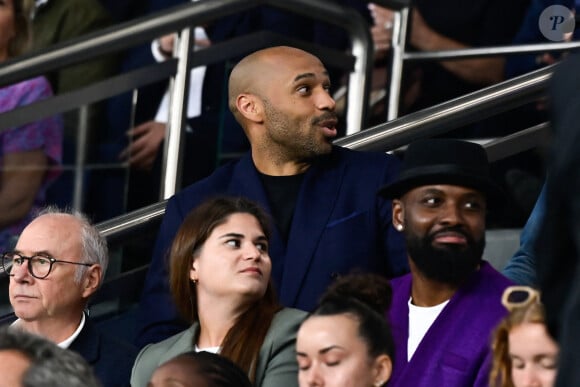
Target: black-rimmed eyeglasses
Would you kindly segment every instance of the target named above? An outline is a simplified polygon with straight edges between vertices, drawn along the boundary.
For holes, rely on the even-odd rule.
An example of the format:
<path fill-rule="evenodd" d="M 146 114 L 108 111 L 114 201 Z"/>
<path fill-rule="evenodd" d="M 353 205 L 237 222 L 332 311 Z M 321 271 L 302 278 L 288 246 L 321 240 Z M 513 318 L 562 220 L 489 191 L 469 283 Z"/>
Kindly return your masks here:
<path fill-rule="evenodd" d="M 8 275 L 13 276 L 13 270 L 23 265 L 26 260 L 28 261 L 28 272 L 34 277 L 38 279 L 45 279 L 50 273 L 54 263 L 63 263 L 87 266 L 87 267 L 92 266 L 92 264 L 59 260 L 49 256 L 43 255 L 37 255 L 30 257 L 25 256 L 21 254 L 13 252 L 9 252 L 2 254 L 2 270 Z"/>

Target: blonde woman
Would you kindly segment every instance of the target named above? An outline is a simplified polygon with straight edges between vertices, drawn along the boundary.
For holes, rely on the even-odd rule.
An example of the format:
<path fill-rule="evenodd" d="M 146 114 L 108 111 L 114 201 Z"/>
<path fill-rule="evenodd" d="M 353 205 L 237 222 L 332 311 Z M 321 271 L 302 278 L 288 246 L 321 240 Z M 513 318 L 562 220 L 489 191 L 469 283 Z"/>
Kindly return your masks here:
<path fill-rule="evenodd" d="M 490 378 L 490 387 L 523 387 L 527 386 L 544 387 L 554 387 L 558 361 L 558 346 L 548 333 L 546 326 L 545 314 L 543 306 L 540 302 L 539 294 L 534 288 L 519 286 L 513 286 L 506 289 L 503 295 L 502 302 L 510 312 L 497 327 L 492 340 L 493 362 Z"/>

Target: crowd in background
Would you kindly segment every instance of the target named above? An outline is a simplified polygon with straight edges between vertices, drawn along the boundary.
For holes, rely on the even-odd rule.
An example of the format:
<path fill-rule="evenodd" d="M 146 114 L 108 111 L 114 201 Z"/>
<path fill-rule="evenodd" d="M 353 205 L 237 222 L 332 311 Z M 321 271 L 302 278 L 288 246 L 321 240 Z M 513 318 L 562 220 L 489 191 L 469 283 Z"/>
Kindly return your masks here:
<path fill-rule="evenodd" d="M 515 57 L 495 57 L 415 63 L 405 68 L 399 114 L 408 114 L 562 60 L 550 89 L 553 106 L 542 100 L 433 139 L 411 143 L 402 160 L 390 154 L 352 151 L 331 144 L 344 133 L 343 118 L 332 95 L 345 79 L 340 70 L 325 66 L 315 54 L 293 47 L 279 46 L 192 69 L 187 118 L 183 188 L 169 200 L 158 234 L 125 249 L 130 262 L 151 262 L 139 304 L 134 344 L 101 332 L 85 310 L 106 277 L 109 256 L 105 241 L 82 213 L 50 208 L 37 215 L 46 205 L 71 206 L 74 178 L 70 168 L 79 158 L 77 139 L 81 125 L 87 130 L 84 148 L 88 163 L 126 163 L 113 174 L 96 170 L 84 175 L 86 191 L 84 211 L 98 222 L 157 201 L 167 120 L 167 81 L 140 88 L 136 106 L 131 92 L 87 106 L 86 115 L 75 110 L 2 131 L 0 190 L 2 271 L 9 284 L 9 300 L 17 318 L 10 327 L 48 339 L 42 356 L 24 347 L 37 337 L 0 332 L 0 354 L 19 371 L 13 375 L 21 385 L 35 386 L 35 372 L 94 381 L 94 386 L 163 385 L 174 378 L 190 384 L 198 378 L 208 385 L 301 386 L 566 386 L 575 374 L 573 347 L 578 310 L 574 283 L 577 255 L 573 198 L 575 178 L 567 179 L 575 163 L 575 115 L 579 88 L 573 67 L 579 57 L 548 53 Z M 565 5 L 574 19 L 575 2 L 481 0 L 466 7 L 460 0 L 438 3 L 414 2 L 410 13 L 409 50 L 430 51 L 545 41 L 549 38 L 534 33 L 539 11 L 551 5 Z M 7 0 L 0 5 L 0 61 L 11 61 L 29 49 L 39 50 L 188 1 Z M 52 96 L 70 92 L 146 64 L 172 59 L 177 34 L 168 34 L 136 48 L 57 70 L 0 89 L 0 111 L 9 111 Z M 262 6 L 196 27 L 194 50 L 264 29 L 334 49 L 347 48 L 347 37 L 335 27 L 305 19 L 268 6 Z M 552 121 L 556 149 L 547 155 L 535 150 L 490 166 L 482 147 L 470 141 L 512 133 L 547 119 Z M 378 5 L 359 1 L 335 0 L 337 4 L 353 7 L 367 20 L 375 46 L 373 88 L 386 87 L 394 13 Z M 503 273 L 482 260 L 486 230 L 493 226 L 523 226 L 522 245 Z M 384 100 L 371 108 L 367 124 L 384 122 Z M 72 367 L 46 371 L 45 359 L 60 358 Z M 82 355 L 68 359 L 52 343 Z M 574 30 L 566 30 L 561 40 L 575 39 Z M 572 190 L 563 192 L 562 182 L 570 180 Z M 549 198 L 560 204 L 548 208 Z"/>

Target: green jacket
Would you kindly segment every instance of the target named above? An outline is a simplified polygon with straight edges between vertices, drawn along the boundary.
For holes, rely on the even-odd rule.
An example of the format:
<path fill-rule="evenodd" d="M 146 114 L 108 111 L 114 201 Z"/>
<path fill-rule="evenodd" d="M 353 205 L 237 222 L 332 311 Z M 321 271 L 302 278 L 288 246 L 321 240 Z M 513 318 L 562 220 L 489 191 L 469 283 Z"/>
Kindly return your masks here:
<path fill-rule="evenodd" d="M 36 11 L 32 23 L 32 50 L 46 48 L 112 25 L 112 20 L 109 14 L 97 0 L 50 0 L 45 4 L 41 5 Z M 63 68 L 45 75 L 49 80 L 55 94 L 60 94 L 86 86 L 98 81 L 103 80 L 116 74 L 118 66 L 115 56 L 111 54 L 80 64 Z M 102 109 L 93 105 L 89 111 L 89 129 L 93 132 L 99 129 L 99 120 L 102 116 Z M 78 122 L 77 115 L 66 114 L 65 118 L 65 133 L 67 137 L 74 137 Z M 89 141 L 94 134 L 90 133 Z"/>
<path fill-rule="evenodd" d="M 307 313 L 296 309 L 286 308 L 276 314 L 260 350 L 256 372 L 255 387 L 298 387 L 298 369 L 295 351 L 296 334 L 301 322 L 306 318 Z M 190 328 L 167 339 L 158 343 L 148 345 L 142 349 L 137 358 L 132 370 L 131 387 L 146 387 L 155 369 L 165 362 L 182 353 L 194 350 L 192 343 L 198 332 L 199 324 L 194 323 Z"/>

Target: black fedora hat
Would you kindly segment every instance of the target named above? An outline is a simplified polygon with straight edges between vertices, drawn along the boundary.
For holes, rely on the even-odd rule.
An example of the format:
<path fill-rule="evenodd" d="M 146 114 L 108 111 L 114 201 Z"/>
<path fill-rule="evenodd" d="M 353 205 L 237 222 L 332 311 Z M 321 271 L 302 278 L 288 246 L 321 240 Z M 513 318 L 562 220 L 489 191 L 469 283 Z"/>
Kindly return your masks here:
<path fill-rule="evenodd" d="M 452 139 L 425 139 L 411 143 L 406 150 L 401 171 L 398 179 L 380 189 L 379 194 L 391 199 L 400 197 L 410 190 L 420 186 L 438 184 L 447 184 L 473 188 L 485 193 L 489 201 L 495 202 L 503 197 L 503 193 L 500 187 L 491 180 L 487 155 L 485 149 L 477 143 Z"/>

